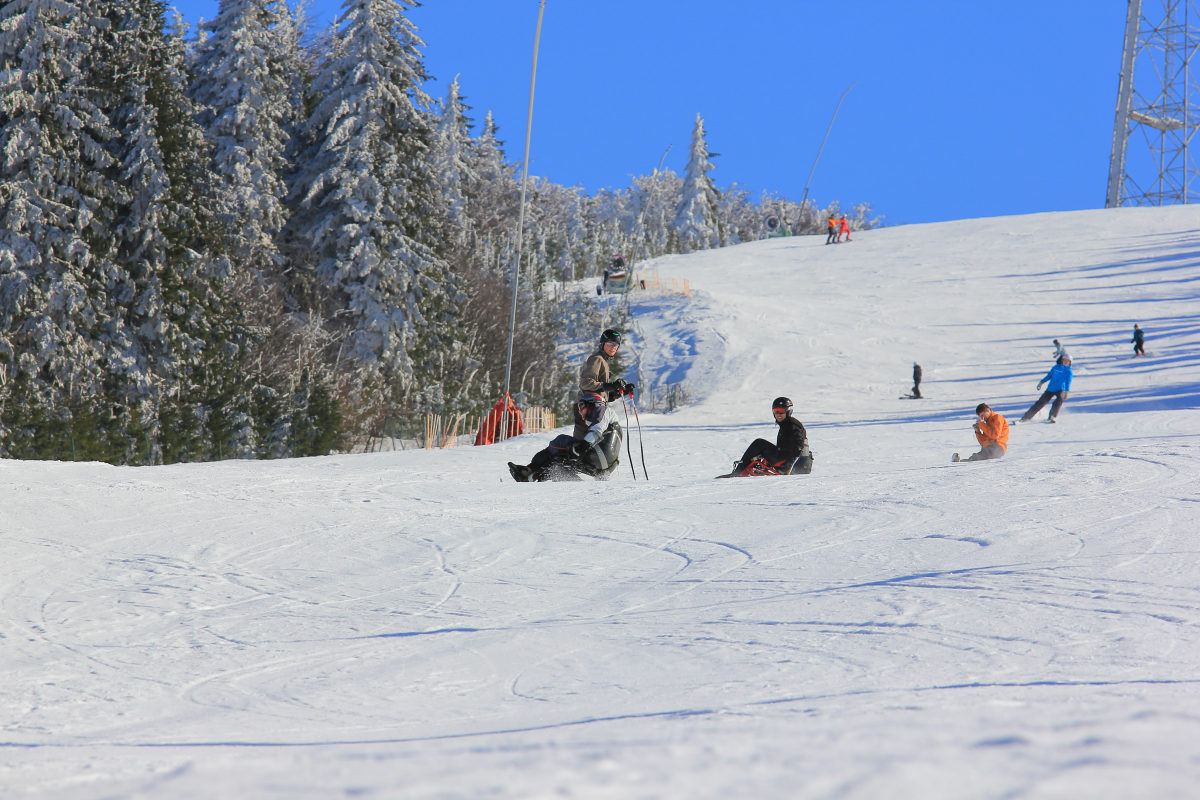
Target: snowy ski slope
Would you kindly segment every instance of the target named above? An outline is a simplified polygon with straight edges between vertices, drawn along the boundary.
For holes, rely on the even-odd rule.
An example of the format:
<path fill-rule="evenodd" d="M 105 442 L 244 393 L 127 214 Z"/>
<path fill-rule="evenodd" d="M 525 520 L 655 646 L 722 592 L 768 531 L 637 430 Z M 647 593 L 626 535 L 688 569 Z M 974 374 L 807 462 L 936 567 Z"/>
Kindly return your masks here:
<path fill-rule="evenodd" d="M 639 297 L 626 360 L 639 359 L 642 383 L 684 383 L 695 403 L 672 414 L 640 414 L 650 481 L 635 480 L 624 463 L 611 483 L 515 484 L 504 462 L 527 460 L 549 436 L 528 436 L 487 448 L 142 468 L 0 461 L 1 796 L 29 798 L 1192 798 L 1200 789 L 1200 210 L 1181 207 L 1060 213 L 855 232 L 852 243 L 825 247 L 823 236 L 777 239 L 654 262 L 662 276 L 689 279 L 694 296 Z M 1057 425 L 1019 424 L 1003 461 L 950 465 L 950 453 L 973 451 L 973 406 L 984 400 L 1013 420 L 1036 398 L 1057 337 L 1072 351 L 1077 381 Z M 768 403 L 779 393 L 793 397 L 817 458 L 812 476 L 713 481 L 755 436 L 774 437 Z M 904 401 L 914 360 L 925 368 L 924 401 Z M 1145 327 L 1151 358 L 1131 359 L 1132 323 Z"/>

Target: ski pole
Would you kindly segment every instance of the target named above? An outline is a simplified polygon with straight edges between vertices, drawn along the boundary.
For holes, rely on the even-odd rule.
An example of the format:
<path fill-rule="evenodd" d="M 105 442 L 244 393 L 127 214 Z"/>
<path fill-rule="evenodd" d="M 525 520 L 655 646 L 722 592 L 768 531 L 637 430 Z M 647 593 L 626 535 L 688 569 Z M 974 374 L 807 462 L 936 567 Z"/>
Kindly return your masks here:
<path fill-rule="evenodd" d="M 632 461 L 631 443 L 628 435 L 626 438 L 627 452 L 632 474 L 635 481 L 637 480 L 636 473 L 636 469 Z M 622 392 L 621 397 L 626 419 L 626 432 L 629 428 L 628 421 L 629 418 L 628 407 L 625 402 L 624 395 Z"/>
<path fill-rule="evenodd" d="M 642 436 L 642 432 L 640 424 L 640 417 L 639 417 L 636 405 L 631 397 L 630 401 L 633 405 L 635 418 L 637 422 L 639 445 L 641 456 L 641 460 L 643 467 L 643 472 L 647 481 L 649 480 L 645 462 L 644 451 L 644 446 Z M 629 459 L 633 459 L 631 455 Z"/>

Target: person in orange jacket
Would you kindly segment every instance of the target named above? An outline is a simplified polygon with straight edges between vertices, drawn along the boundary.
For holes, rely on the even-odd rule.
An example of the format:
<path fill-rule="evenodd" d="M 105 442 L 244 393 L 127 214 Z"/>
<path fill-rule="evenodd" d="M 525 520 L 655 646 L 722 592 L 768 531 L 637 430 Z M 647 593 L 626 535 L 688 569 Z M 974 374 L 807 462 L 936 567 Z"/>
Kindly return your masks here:
<path fill-rule="evenodd" d="M 845 241 L 850 241 L 850 226 L 845 214 L 841 215 L 838 241 L 841 241 L 841 235 L 845 235 Z"/>
<path fill-rule="evenodd" d="M 1005 455 L 1009 436 L 1009 427 L 1006 419 L 1000 414 L 991 410 L 987 403 L 981 403 L 976 407 L 977 420 L 973 427 L 976 438 L 981 447 L 980 451 L 968 457 L 966 461 L 974 461 L 1000 458 Z M 956 452 L 951 461 L 960 461 L 959 456 Z"/>
<path fill-rule="evenodd" d="M 826 244 L 837 243 L 837 239 L 839 235 L 839 228 L 838 221 L 834 215 L 830 214 L 827 221 L 827 228 L 828 230 Z"/>

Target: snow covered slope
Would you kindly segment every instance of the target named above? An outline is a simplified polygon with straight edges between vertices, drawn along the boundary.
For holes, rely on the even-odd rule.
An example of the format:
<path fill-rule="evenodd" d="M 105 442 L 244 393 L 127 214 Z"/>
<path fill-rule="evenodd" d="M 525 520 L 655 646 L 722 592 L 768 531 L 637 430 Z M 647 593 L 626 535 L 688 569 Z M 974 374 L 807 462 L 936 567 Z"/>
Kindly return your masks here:
<path fill-rule="evenodd" d="M 487 448 L 142 468 L 0 461 L 0 693 L 4 729 L 0 789 L 4 797 L 798 798 L 1194 797 L 1200 778 L 1200 211 L 1181 207 L 1067 213 L 879 229 L 832 247 L 820 237 L 781 239 L 655 261 L 661 276 L 689 279 L 695 295 L 636 299 L 633 341 L 646 383 L 683 383 L 696 403 L 669 415 L 640 414 L 650 482 L 621 467 L 611 483 L 512 484 L 504 462 L 527 460 L 549 437 L 532 435 Z M 1015 420 L 1035 398 L 1056 337 L 1070 349 L 1078 376 L 1059 423 L 1015 426 L 1008 455 L 998 462 L 949 465 L 950 452 L 976 449 L 969 425 L 981 400 Z M 817 458 L 812 476 L 714 482 L 753 437 L 774 437 L 768 403 L 779 393 L 793 397 Z M 914 360 L 925 368 L 924 401 L 904 401 Z M 1146 328 L 1151 358 L 1130 359 L 1132 323 Z"/>

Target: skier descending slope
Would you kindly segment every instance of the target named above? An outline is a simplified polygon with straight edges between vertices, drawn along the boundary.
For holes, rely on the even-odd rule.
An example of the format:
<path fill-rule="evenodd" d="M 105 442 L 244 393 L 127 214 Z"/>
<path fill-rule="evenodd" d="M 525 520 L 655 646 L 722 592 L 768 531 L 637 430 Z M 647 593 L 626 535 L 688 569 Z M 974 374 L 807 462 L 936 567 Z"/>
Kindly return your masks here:
<path fill-rule="evenodd" d="M 772 413 L 779 428 L 775 445 L 762 438 L 753 441 L 728 474 L 716 476 L 722 478 L 761 475 L 807 474 L 811 472 L 813 457 L 809 447 L 805 427 L 792 415 L 793 403 L 789 398 L 780 396 L 772 402 Z"/>
<path fill-rule="evenodd" d="M 1036 387 L 1040 390 L 1044 384 L 1049 383 L 1048 388 L 1040 397 L 1024 414 L 1019 421 L 1023 423 L 1029 421 L 1049 402 L 1053 399 L 1050 411 L 1048 422 L 1055 423 L 1059 412 L 1068 395 L 1072 384 L 1073 374 L 1070 358 L 1064 355 L 1059 357 L 1055 366 L 1038 383 Z"/>

